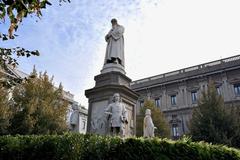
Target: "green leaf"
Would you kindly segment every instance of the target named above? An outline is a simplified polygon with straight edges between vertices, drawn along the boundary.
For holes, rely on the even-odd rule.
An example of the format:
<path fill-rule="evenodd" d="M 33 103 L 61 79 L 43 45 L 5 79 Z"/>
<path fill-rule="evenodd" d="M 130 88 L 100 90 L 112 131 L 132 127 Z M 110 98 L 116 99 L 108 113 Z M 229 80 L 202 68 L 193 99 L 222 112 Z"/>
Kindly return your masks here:
<path fill-rule="evenodd" d="M 3 36 L 2 40 L 4 40 L 2 41 L 8 40 L 7 36 Z"/>
<path fill-rule="evenodd" d="M 0 19 L 3 19 L 4 18 L 6 14 L 5 5 L 2 3 L 0 3 Z"/>

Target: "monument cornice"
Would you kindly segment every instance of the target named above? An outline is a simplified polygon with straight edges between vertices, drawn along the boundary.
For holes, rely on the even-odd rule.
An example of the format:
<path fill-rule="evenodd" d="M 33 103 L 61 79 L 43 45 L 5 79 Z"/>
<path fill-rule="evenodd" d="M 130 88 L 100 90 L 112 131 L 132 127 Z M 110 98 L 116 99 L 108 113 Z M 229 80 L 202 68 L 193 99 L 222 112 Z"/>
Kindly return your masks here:
<path fill-rule="evenodd" d="M 120 72 L 116 71 L 112 71 L 110 72 L 105 73 L 101 74 L 100 74 L 94 77 L 95 82 L 96 80 L 100 80 L 103 79 L 104 81 L 104 78 L 109 77 L 111 77 L 113 75 L 119 75 L 123 77 L 125 79 L 131 82 L 132 80 L 124 74 Z"/>
<path fill-rule="evenodd" d="M 95 87 L 91 89 L 86 90 L 85 93 L 85 94 L 88 99 L 90 95 L 94 95 L 98 93 L 103 93 L 109 90 L 116 92 L 121 91 L 124 93 L 129 94 L 127 95 L 134 99 L 137 99 L 139 96 L 140 95 L 129 88 L 123 85 L 111 84 L 107 84 L 109 85 L 98 86 L 100 87 Z"/>

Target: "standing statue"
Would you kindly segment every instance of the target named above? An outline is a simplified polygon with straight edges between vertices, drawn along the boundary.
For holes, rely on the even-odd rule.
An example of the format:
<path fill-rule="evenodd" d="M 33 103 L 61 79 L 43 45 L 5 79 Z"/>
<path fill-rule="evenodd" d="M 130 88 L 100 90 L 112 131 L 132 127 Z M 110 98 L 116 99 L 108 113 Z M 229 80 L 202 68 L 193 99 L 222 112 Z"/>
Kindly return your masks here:
<path fill-rule="evenodd" d="M 110 131 L 112 135 L 116 135 L 125 136 L 125 124 L 129 123 L 128 122 L 127 117 L 127 111 L 123 103 L 121 102 L 120 101 L 120 95 L 117 93 L 116 92 L 113 96 L 113 103 L 110 103 L 105 110 L 105 114 L 109 115 L 108 116 L 108 120 L 110 120 Z"/>
<path fill-rule="evenodd" d="M 77 104 L 73 104 L 72 107 L 73 111 L 70 117 L 70 130 L 75 132 L 79 132 L 79 109 Z"/>
<path fill-rule="evenodd" d="M 110 63 L 114 63 L 119 64 L 123 66 L 124 66 L 124 39 L 123 35 L 124 31 L 124 27 L 118 24 L 116 19 L 112 19 L 111 21 L 112 25 L 112 28 L 105 37 L 105 39 L 107 43 L 107 47 L 106 51 L 105 60 L 104 64 Z"/>
<path fill-rule="evenodd" d="M 145 113 L 144 124 L 143 129 L 144 127 L 144 137 L 154 137 L 154 129 L 156 129 L 156 126 L 155 128 L 151 117 L 151 111 L 150 109 L 146 109 Z"/>

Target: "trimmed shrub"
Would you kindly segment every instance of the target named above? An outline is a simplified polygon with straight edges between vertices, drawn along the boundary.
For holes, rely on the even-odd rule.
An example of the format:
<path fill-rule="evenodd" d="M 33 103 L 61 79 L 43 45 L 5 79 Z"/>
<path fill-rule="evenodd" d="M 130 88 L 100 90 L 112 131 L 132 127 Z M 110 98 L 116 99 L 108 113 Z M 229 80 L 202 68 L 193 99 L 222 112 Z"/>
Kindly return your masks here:
<path fill-rule="evenodd" d="M 21 135 L 14 136 L 0 136 L 0 159 L 7 160 L 17 159 L 32 160 L 46 160 L 50 159 L 55 160 L 107 160 L 240 160 L 240 150 L 234 148 L 230 148 L 222 145 L 214 145 L 203 142 L 193 142 L 189 139 L 185 138 L 177 141 L 171 141 L 173 140 L 155 138 L 151 139 L 137 138 L 132 138 L 122 139 L 118 137 L 111 137 L 94 135 L 68 134 L 63 135 L 40 135 L 20 136 Z"/>

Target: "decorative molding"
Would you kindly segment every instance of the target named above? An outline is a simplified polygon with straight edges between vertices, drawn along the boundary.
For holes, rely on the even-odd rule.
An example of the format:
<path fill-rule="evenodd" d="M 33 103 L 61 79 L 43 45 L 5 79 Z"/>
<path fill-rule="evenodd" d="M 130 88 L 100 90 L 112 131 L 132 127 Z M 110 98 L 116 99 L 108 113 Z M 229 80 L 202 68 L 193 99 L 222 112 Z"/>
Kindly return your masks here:
<path fill-rule="evenodd" d="M 187 87 L 186 91 L 187 90 L 189 92 L 197 91 L 200 90 L 200 86 L 190 86 L 192 87 Z"/>
<path fill-rule="evenodd" d="M 240 83 L 240 76 L 239 78 L 237 77 L 238 78 L 233 78 L 227 81 L 229 82 L 227 83 L 234 84 Z"/>
<path fill-rule="evenodd" d="M 176 95 L 178 94 L 178 90 L 170 90 L 172 91 L 168 91 L 165 93 L 169 96 Z"/>
<path fill-rule="evenodd" d="M 214 81 L 215 86 L 218 87 L 222 86 L 223 82 L 224 81 Z"/>
<path fill-rule="evenodd" d="M 171 124 L 177 124 L 182 122 L 180 119 L 176 118 L 177 119 L 172 119 L 168 122 Z"/>
<path fill-rule="evenodd" d="M 152 97 L 154 99 L 163 97 L 162 96 L 162 94 L 153 94 Z"/>

